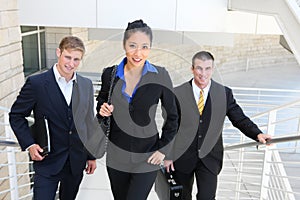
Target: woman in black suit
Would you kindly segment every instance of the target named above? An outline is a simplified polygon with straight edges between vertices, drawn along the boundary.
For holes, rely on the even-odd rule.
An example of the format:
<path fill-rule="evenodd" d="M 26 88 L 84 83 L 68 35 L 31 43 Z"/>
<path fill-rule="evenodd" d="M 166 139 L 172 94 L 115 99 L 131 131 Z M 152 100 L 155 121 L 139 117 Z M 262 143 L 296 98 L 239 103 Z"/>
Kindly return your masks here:
<path fill-rule="evenodd" d="M 152 41 L 152 32 L 150 27 L 140 19 L 128 24 L 128 26 L 124 32 L 123 47 L 127 55 L 116 68 L 116 72 L 111 106 L 107 102 L 108 94 L 113 67 L 106 68 L 102 75 L 102 86 L 97 99 L 97 108 L 98 118 L 101 120 L 111 115 L 111 130 L 109 138 L 110 140 L 107 151 L 107 169 L 111 185 L 113 195 L 116 200 L 142 200 L 147 198 L 156 177 L 158 167 L 168 154 L 170 143 L 176 133 L 178 125 L 178 118 L 174 94 L 171 80 L 168 73 L 164 68 L 153 65 L 147 59 L 151 49 Z M 155 121 L 156 109 L 159 102 L 161 103 L 163 113 L 164 121 L 160 137 Z"/>

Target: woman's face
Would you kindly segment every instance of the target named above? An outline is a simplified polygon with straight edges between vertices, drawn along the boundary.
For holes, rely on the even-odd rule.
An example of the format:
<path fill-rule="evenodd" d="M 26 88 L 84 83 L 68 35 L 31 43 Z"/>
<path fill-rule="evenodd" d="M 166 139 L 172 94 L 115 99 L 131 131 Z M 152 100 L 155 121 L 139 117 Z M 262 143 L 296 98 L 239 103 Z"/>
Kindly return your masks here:
<path fill-rule="evenodd" d="M 143 67 L 145 62 L 149 55 L 151 46 L 150 45 L 150 40 L 149 36 L 142 32 L 138 32 L 140 31 L 133 33 L 132 33 L 130 37 L 126 40 L 124 48 L 126 52 L 127 62 L 127 67 Z"/>

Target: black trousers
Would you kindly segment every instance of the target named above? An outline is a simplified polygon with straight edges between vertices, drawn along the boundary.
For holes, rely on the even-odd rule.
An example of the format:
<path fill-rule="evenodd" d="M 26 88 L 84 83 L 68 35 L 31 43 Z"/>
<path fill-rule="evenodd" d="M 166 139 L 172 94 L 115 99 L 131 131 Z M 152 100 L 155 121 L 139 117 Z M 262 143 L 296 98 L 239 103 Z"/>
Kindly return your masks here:
<path fill-rule="evenodd" d="M 183 200 L 192 200 L 192 192 L 194 180 L 194 175 L 196 178 L 196 183 L 198 191 L 196 196 L 198 200 L 215 200 L 217 185 L 217 175 L 214 174 L 209 170 L 207 168 L 202 162 L 199 158 L 197 164 L 197 165 L 191 173 L 187 173 L 179 171 L 175 168 L 175 172 L 176 180 L 178 180 L 183 186 Z"/>
<path fill-rule="evenodd" d="M 114 198 L 114 200 L 146 200 L 148 196 L 156 178 L 157 172 L 157 171 L 150 172 L 144 173 L 130 173 L 121 171 L 108 167 L 107 166 L 107 170 L 110 181 L 112 191 Z"/>
<path fill-rule="evenodd" d="M 75 199 L 79 189 L 79 187 L 83 177 L 83 172 L 76 175 L 72 174 L 69 162 L 67 161 L 62 170 L 56 175 L 50 177 L 46 177 L 40 174 L 35 174 L 34 177 L 34 190 L 33 188 L 34 196 L 34 200 L 54 200 L 55 198 L 58 185 L 60 182 L 59 193 L 59 199 L 62 200 L 73 200 Z"/>

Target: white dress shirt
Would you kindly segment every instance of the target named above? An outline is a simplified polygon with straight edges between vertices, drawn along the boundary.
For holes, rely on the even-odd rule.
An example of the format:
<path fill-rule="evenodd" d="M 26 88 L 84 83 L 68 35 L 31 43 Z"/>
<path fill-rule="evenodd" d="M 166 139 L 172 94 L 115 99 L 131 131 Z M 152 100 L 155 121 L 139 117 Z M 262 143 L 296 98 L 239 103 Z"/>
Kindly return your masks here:
<path fill-rule="evenodd" d="M 60 75 L 57 69 L 57 64 L 55 64 L 53 68 L 54 73 L 57 84 L 58 82 L 59 87 L 63 94 L 68 105 L 70 105 L 72 94 L 73 86 L 73 82 L 76 81 L 76 73 L 74 73 L 74 75 L 72 79 L 68 82 L 67 82 L 65 78 Z"/>
<path fill-rule="evenodd" d="M 194 96 L 196 103 L 197 104 L 199 100 L 200 96 L 200 90 L 201 90 L 195 83 L 193 78 L 192 83 L 192 87 Z M 205 105 L 208 95 L 211 84 L 211 81 L 209 81 L 209 84 L 203 89 L 204 97 L 204 105 Z"/>

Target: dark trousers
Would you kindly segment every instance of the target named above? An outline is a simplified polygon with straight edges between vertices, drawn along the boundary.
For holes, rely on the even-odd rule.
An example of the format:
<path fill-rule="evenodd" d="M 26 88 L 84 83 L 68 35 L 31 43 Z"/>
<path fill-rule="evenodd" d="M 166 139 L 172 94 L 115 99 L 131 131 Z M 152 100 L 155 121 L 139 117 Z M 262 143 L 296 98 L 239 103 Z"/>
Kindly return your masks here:
<path fill-rule="evenodd" d="M 114 198 L 114 200 L 146 200 L 149 194 L 155 180 L 157 173 L 157 171 L 144 173 L 131 173 L 119 171 L 112 168 L 107 167 L 107 170 L 110 181 L 112 191 Z"/>
<path fill-rule="evenodd" d="M 50 177 L 46 177 L 40 174 L 35 174 L 34 177 L 34 190 L 33 188 L 34 196 L 34 200 L 54 200 L 55 198 L 58 185 L 60 182 L 59 193 L 59 199 L 62 200 L 73 200 L 75 199 L 79 189 L 79 186 L 83 177 L 83 173 L 81 173 L 74 175 L 72 174 L 69 162 L 67 161 L 62 170 L 56 175 Z"/>
<path fill-rule="evenodd" d="M 176 171 L 175 175 L 177 180 L 183 185 L 183 200 L 192 200 L 192 191 L 194 180 L 194 175 L 196 178 L 196 182 L 198 191 L 196 196 L 198 200 L 215 200 L 216 191 L 217 187 L 217 176 L 207 169 L 207 168 L 202 162 L 199 158 L 197 164 L 195 168 L 191 173 L 187 173 L 181 172 L 175 169 Z"/>

